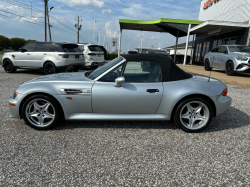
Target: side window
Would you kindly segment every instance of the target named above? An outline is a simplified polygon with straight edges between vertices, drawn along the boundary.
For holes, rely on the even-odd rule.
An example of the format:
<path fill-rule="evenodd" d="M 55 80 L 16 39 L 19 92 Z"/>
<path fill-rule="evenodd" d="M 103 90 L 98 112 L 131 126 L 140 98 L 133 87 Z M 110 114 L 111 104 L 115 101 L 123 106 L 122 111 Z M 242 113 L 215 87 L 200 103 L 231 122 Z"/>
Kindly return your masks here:
<path fill-rule="evenodd" d="M 140 61 L 128 61 L 123 75 L 125 77 L 125 81 L 128 82 L 136 82 L 140 83 L 155 82 L 161 82 L 162 80 L 162 76 L 161 69 L 158 63 L 154 61 L 149 61 L 144 60 Z"/>
<path fill-rule="evenodd" d="M 218 46 L 220 47 L 216 47 L 218 48 L 218 52 L 222 53 L 227 52 L 229 51 L 227 50 L 226 46 Z"/>
<path fill-rule="evenodd" d="M 115 79 L 121 76 L 122 76 L 122 70 L 125 64 L 124 62 L 123 64 L 122 64 L 115 68 L 111 71 L 98 80 L 98 81 L 105 82 L 115 82 Z"/>
<path fill-rule="evenodd" d="M 50 53 L 51 52 L 58 52 L 59 51 L 57 45 L 58 44 L 51 43 L 46 44 L 48 45 Z"/>
<path fill-rule="evenodd" d="M 28 51 L 26 52 L 33 52 L 35 49 L 36 43 L 28 43 L 22 48 L 25 49 Z"/>
<path fill-rule="evenodd" d="M 38 43 L 36 46 L 36 51 L 39 52 L 48 52 L 49 50 L 48 51 L 48 47 L 47 43 Z"/>

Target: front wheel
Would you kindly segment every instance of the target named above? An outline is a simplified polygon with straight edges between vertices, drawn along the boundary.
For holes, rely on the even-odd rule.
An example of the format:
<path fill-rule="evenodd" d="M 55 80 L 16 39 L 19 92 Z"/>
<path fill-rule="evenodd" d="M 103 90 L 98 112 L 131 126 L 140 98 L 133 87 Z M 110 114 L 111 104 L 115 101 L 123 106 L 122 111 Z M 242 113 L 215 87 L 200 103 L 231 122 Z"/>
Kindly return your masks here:
<path fill-rule="evenodd" d="M 43 130 L 50 129 L 61 121 L 64 117 L 60 107 L 58 103 L 53 99 L 47 96 L 43 95 L 34 95 L 27 99 L 24 103 L 21 110 L 22 110 L 22 116 L 24 120 L 27 124 L 33 128 L 40 130 Z"/>
<path fill-rule="evenodd" d="M 5 72 L 10 73 L 15 73 L 16 71 L 16 69 L 13 64 L 11 60 L 7 59 L 8 60 L 5 60 L 3 65 Z"/>
<path fill-rule="evenodd" d="M 193 97 L 195 98 L 190 98 L 185 100 L 179 104 L 174 114 L 174 120 L 177 126 L 187 132 L 198 132 L 204 129 L 211 123 L 213 116 L 213 111 L 211 106 L 205 99 L 197 97 Z"/>
<path fill-rule="evenodd" d="M 234 63 L 231 61 L 229 61 L 226 65 L 226 74 L 230 76 L 232 76 L 236 75 L 236 71 L 234 71 Z"/>

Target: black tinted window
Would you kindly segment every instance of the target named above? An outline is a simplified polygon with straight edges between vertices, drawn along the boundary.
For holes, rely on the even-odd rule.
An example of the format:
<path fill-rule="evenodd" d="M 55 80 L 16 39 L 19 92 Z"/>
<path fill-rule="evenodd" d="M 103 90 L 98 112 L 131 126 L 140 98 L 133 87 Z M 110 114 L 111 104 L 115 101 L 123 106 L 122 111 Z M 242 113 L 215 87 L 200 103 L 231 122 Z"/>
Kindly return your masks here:
<path fill-rule="evenodd" d="M 222 53 L 227 52 L 227 47 L 225 46 L 218 46 L 220 47 L 216 47 L 218 48 L 218 52 Z"/>
<path fill-rule="evenodd" d="M 84 51 L 84 46 L 80 45 L 77 47 L 82 51 Z"/>
<path fill-rule="evenodd" d="M 217 52 L 217 48 L 215 48 L 210 52 Z"/>
<path fill-rule="evenodd" d="M 48 45 L 50 53 L 51 52 L 58 52 L 59 51 L 58 48 L 57 44 L 51 43 L 46 44 Z"/>
<path fill-rule="evenodd" d="M 78 47 L 78 45 L 69 45 L 65 44 L 67 45 L 62 45 L 62 49 L 63 48 L 65 52 L 82 52 Z"/>
<path fill-rule="evenodd" d="M 46 43 L 37 43 L 36 47 L 36 51 L 39 52 L 48 52 L 49 51 L 48 48 L 48 44 Z"/>
<path fill-rule="evenodd" d="M 36 43 L 28 43 L 22 48 L 25 49 L 27 50 L 27 52 L 31 52 L 35 50 Z"/>
<path fill-rule="evenodd" d="M 98 51 L 103 52 L 103 50 L 98 46 L 90 46 L 88 47 L 90 51 Z"/>

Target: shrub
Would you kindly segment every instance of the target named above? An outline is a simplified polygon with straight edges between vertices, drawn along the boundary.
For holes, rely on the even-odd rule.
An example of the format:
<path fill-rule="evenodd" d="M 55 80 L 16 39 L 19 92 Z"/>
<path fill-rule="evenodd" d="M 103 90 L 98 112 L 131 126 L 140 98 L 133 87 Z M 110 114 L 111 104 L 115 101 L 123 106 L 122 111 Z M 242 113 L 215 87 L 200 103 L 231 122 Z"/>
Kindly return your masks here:
<path fill-rule="evenodd" d="M 118 54 L 108 53 L 108 59 L 111 60 L 112 60 L 118 57 Z"/>
<path fill-rule="evenodd" d="M 25 39 L 19 38 L 11 38 L 10 41 L 10 45 L 12 48 L 12 49 L 16 51 L 24 45 L 26 44 L 26 43 Z"/>
<path fill-rule="evenodd" d="M 10 42 L 9 38 L 8 38 L 4 36 L 0 35 L 0 47 L 2 48 L 6 48 L 7 50 L 10 46 Z"/>

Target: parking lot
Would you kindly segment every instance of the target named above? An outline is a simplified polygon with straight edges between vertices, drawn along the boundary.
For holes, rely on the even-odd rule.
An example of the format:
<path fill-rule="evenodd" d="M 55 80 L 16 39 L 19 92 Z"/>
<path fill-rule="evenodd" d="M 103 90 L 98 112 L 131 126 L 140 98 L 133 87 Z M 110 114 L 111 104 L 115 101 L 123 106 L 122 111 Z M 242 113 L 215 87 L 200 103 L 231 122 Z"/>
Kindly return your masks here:
<path fill-rule="evenodd" d="M 9 118 L 8 99 L 19 84 L 44 74 L 27 70 L 19 70 L 14 74 L 7 74 L 0 66 L 0 100 L 1 104 L 0 123 L 0 186 L 129 186 L 250 186 L 250 107 L 250 87 L 234 85 L 228 85 L 229 91 L 228 95 L 234 99 L 231 108 L 223 114 L 214 119 L 210 126 L 205 131 L 195 134 L 189 134 L 175 127 L 174 123 L 164 122 L 143 122 L 107 121 L 99 122 L 93 121 L 89 122 L 64 122 L 53 130 L 43 131 L 37 131 L 24 124 L 23 120 Z"/>

